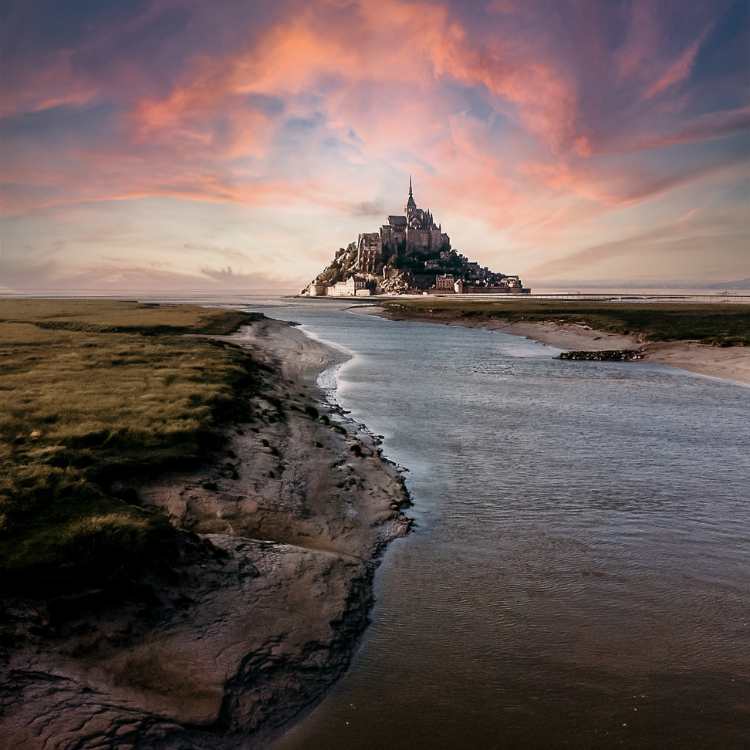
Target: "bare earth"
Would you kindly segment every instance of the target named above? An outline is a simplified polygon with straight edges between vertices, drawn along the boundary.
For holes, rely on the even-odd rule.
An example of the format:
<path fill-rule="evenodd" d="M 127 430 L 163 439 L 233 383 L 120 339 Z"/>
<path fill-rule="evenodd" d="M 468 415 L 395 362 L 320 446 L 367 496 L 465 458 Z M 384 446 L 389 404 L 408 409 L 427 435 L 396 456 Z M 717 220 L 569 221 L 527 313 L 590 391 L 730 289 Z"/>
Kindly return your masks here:
<path fill-rule="evenodd" d="M 111 601 L 92 591 L 42 612 L 21 601 L 15 614 L 23 640 L 0 680 L 2 746 L 19 748 L 249 748 L 264 744 L 293 717 L 314 703 L 345 668 L 365 624 L 372 599 L 372 579 L 379 553 L 389 541 L 408 532 L 409 523 L 400 510 L 409 501 L 400 475 L 393 465 L 383 460 L 375 440 L 350 423 L 344 430 L 334 408 L 323 406 L 313 378 L 338 355 L 284 322 L 260 320 L 230 339 L 251 349 L 270 368 L 261 395 L 252 396 L 254 421 L 232 429 L 229 441 L 209 467 L 136 486 L 143 501 L 165 508 L 178 527 L 186 529 L 181 563 Z"/>
<path fill-rule="evenodd" d="M 550 321 L 540 322 L 518 322 L 510 323 L 499 320 L 433 320 L 427 317 L 418 319 L 428 322 L 484 328 L 526 337 L 565 351 L 600 351 L 624 349 L 641 349 L 644 353 L 643 361 L 656 362 L 704 375 L 750 385 L 750 347 L 720 347 L 691 342 L 646 342 L 635 336 L 629 336 L 598 331 L 587 326 L 572 324 L 561 324 Z M 382 314 L 383 308 L 374 306 L 360 311 L 370 314 Z"/>

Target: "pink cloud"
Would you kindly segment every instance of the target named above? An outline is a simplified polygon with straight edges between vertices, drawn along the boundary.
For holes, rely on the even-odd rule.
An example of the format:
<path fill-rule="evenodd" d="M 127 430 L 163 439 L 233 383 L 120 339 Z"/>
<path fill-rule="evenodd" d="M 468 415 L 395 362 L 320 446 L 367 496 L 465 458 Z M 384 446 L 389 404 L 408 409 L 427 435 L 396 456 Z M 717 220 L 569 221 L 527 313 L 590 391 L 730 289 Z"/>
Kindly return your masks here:
<path fill-rule="evenodd" d="M 668 89 L 682 82 L 688 78 L 692 70 L 695 60 L 702 45 L 710 29 L 708 28 L 674 60 L 658 79 L 648 88 L 644 95 L 644 99 L 651 99 L 662 93 Z"/>
<path fill-rule="evenodd" d="M 0 118 L 23 112 L 37 112 L 63 105 L 80 106 L 89 103 L 97 96 L 99 89 L 93 81 L 81 77 L 74 69 L 72 62 L 73 51 L 64 49 L 50 60 L 42 62 L 34 71 L 6 69 L 7 76 L 4 83 L 0 85 Z"/>
<path fill-rule="evenodd" d="M 632 229 L 623 236 L 589 245 L 565 253 L 560 257 L 544 261 L 528 270 L 531 277 L 550 280 L 580 279 L 582 272 L 590 274 L 589 278 L 602 278 L 602 273 L 611 273 L 613 268 L 631 268 L 630 277 L 659 278 L 653 272 L 656 265 L 664 267 L 674 266 L 676 278 L 689 279 L 693 270 L 679 263 L 688 256 L 707 267 L 699 277 L 703 284 L 709 277 L 718 278 L 736 265 L 736 260 L 745 254 L 747 232 L 743 216 L 730 211 L 705 212 L 692 209 L 669 220 L 646 229 Z M 711 255 L 713 262 L 705 263 L 708 259 L 701 249 L 706 239 L 716 248 Z M 740 265 L 740 273 L 745 269 Z"/>
<path fill-rule="evenodd" d="M 660 133 L 632 134 L 620 142 L 612 141 L 611 153 L 641 151 L 668 147 L 674 145 L 694 143 L 713 140 L 750 130 L 750 106 L 728 110 L 708 113 L 691 118 L 683 118 L 670 132 Z"/>
<path fill-rule="evenodd" d="M 478 42 L 440 4 L 408 3 L 398 0 L 364 1 L 350 5 L 347 13 L 341 13 L 338 3 L 322 3 L 323 8 L 336 13 L 321 12 L 321 5 L 311 6 L 268 30 L 260 42 L 227 56 L 200 61 L 187 80 L 164 99 L 148 99 L 140 103 L 135 114 L 147 133 L 159 128 L 177 128 L 184 121 L 243 95 L 261 93 L 293 97 L 329 80 L 327 97 L 334 103 L 356 103 L 355 93 L 368 86 L 382 87 L 384 96 L 393 95 L 401 106 L 407 98 L 399 93 L 408 90 L 430 98 L 434 107 L 440 82 L 452 79 L 471 86 L 483 86 L 493 95 L 518 107 L 522 123 L 533 133 L 556 147 L 565 146 L 574 134 L 576 114 L 575 86 L 550 64 L 539 59 L 537 51 L 516 41 L 511 45 L 495 38 Z M 378 119 L 385 120 L 390 112 L 378 99 Z"/>
<path fill-rule="evenodd" d="M 80 49 L 47 56 L 0 100 L 5 113 L 41 111 L 60 106 L 73 110 L 95 102 L 112 111 L 106 131 L 71 133 L 6 149 L 3 209 L 7 214 L 61 210 L 77 202 L 125 201 L 156 197 L 251 206 L 282 206 L 290 212 L 310 213 L 333 226 L 356 205 L 390 205 L 393 174 L 414 173 L 421 195 L 437 212 L 482 222 L 511 236 L 548 242 L 569 228 L 623 208 L 636 205 L 724 168 L 724 157 L 714 153 L 686 164 L 665 157 L 656 167 L 643 152 L 723 137 L 750 128 L 749 108 L 728 102 L 726 110 L 695 114 L 693 72 L 709 28 L 702 14 L 693 24 L 692 41 L 666 60 L 667 30 L 656 3 L 638 0 L 629 5 L 624 43 L 613 53 L 608 46 L 602 6 L 573 4 L 569 35 L 546 4 L 503 0 L 479 7 L 422 0 L 359 0 L 283 1 L 253 29 L 247 22 L 233 34 L 219 33 L 241 13 L 236 7 L 220 16 L 198 2 L 156 1 L 127 24 L 127 33 L 137 39 L 166 7 L 190 9 L 180 56 L 164 53 L 164 68 L 126 55 L 99 70 L 80 59 L 106 59 L 107 45 L 118 45 L 118 32 L 111 27 L 83 41 Z M 228 44 L 206 45 L 206 27 Z M 171 53 L 178 40 L 166 35 L 159 47 Z"/>

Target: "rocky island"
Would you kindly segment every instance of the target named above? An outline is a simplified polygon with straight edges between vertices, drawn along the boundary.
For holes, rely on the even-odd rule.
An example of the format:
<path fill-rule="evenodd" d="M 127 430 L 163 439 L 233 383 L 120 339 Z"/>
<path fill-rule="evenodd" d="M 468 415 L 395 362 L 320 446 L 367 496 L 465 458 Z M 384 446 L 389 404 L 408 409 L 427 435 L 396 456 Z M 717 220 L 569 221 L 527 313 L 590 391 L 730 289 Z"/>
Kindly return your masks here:
<path fill-rule="evenodd" d="M 375 294 L 417 294 L 426 292 L 440 294 L 518 294 L 529 293 L 518 276 L 494 272 L 467 257 L 451 246 L 450 237 L 435 220 L 430 210 L 417 207 L 410 178 L 408 195 L 403 215 L 389 215 L 386 222 L 378 231 L 359 234 L 357 241 L 337 251 L 333 260 L 300 294 L 313 297 L 328 296 L 369 296 Z"/>

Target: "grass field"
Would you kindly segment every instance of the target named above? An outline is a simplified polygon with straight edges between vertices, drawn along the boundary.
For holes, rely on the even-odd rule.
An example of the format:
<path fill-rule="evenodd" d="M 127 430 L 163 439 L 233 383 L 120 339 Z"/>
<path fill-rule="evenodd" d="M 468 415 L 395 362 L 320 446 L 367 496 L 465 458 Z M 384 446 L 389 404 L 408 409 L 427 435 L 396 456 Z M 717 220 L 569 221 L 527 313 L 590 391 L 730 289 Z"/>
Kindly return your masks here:
<path fill-rule="evenodd" d="M 639 335 L 647 341 L 693 340 L 720 346 L 750 345 L 750 305 L 713 303 L 623 303 L 520 299 L 505 299 L 496 301 L 449 298 L 441 299 L 385 301 L 382 306 L 391 314 L 401 318 L 418 317 L 438 320 L 485 319 L 532 322 L 548 321 L 584 324 L 601 331 Z"/>
<path fill-rule="evenodd" d="M 249 356 L 236 347 L 188 334 L 228 334 L 249 317 L 241 313 L 189 306 L 151 306 L 128 302 L 29 300 L 0 300 L 0 573 L 4 587 L 24 587 L 96 584 L 143 565 L 155 555 L 168 554 L 175 533 L 166 519 L 140 506 L 129 479 L 201 458 L 215 441 L 219 424 L 239 414 L 237 394 L 252 383 L 256 374 Z"/>

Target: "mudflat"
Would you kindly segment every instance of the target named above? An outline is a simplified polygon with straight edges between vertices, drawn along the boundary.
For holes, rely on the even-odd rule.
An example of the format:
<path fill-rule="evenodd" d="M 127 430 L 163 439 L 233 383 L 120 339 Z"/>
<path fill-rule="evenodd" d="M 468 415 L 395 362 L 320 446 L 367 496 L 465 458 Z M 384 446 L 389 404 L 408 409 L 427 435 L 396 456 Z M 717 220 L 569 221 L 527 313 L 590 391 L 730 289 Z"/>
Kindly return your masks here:
<path fill-rule="evenodd" d="M 290 325 L 255 315 L 233 321 L 237 332 L 190 324 L 179 338 L 179 347 L 196 344 L 201 355 L 246 359 L 254 377 L 223 393 L 223 419 L 215 421 L 213 439 L 183 461 L 138 471 L 134 464 L 101 480 L 100 492 L 124 514 L 158 520 L 160 545 L 132 545 L 122 534 L 108 546 L 107 562 L 115 549 L 123 565 L 99 576 L 87 575 L 79 559 L 80 581 L 36 582 L 34 566 L 20 569 L 18 559 L 3 570 L 5 582 L 22 575 L 26 584 L 4 589 L 0 732 L 7 743 L 23 748 L 50 747 L 252 747 L 265 741 L 320 697 L 347 665 L 372 603 L 372 579 L 380 552 L 389 541 L 408 532 L 409 523 L 400 510 L 409 501 L 398 469 L 382 458 L 375 439 L 345 420 L 333 404 L 324 403 L 314 381 L 318 371 L 341 356 Z M 75 329 L 76 310 L 68 310 L 67 329 L 39 328 L 43 337 Z M 4 503 L 13 501 L 13 486 L 5 488 Z M 78 512 L 86 513 L 86 498 L 77 498 Z M 55 548 L 56 560 L 64 560 L 64 548 Z M 96 567 L 95 550 L 84 562 Z M 86 329 L 88 340 L 102 328 Z M 93 488 L 97 477 L 86 475 Z"/>

